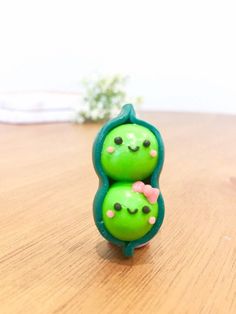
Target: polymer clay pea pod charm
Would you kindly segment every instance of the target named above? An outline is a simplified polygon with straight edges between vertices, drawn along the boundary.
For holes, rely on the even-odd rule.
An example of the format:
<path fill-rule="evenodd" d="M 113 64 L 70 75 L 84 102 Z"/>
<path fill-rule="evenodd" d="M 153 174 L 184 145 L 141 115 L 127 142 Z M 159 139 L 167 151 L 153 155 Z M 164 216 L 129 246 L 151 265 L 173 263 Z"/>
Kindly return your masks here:
<path fill-rule="evenodd" d="M 121 113 L 115 118 L 109 121 L 102 127 L 95 140 L 93 148 L 93 159 L 94 167 L 99 178 L 99 187 L 95 196 L 93 206 L 94 219 L 97 227 L 102 236 L 110 242 L 121 247 L 125 256 L 132 256 L 134 253 L 134 249 L 144 245 L 152 239 L 161 227 L 164 217 L 164 201 L 159 186 L 159 178 L 164 159 L 164 145 L 160 134 L 156 128 L 147 122 L 137 119 L 132 105 L 128 104 L 122 108 Z"/>

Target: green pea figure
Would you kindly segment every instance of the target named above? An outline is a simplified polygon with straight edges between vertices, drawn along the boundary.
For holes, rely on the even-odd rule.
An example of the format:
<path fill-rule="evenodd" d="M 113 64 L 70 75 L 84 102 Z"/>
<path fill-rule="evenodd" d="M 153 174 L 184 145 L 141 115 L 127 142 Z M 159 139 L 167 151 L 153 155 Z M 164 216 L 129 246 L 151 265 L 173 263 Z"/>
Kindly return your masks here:
<path fill-rule="evenodd" d="M 99 178 L 99 186 L 93 202 L 93 207 L 94 219 L 97 227 L 102 236 L 110 242 L 121 247 L 125 256 L 133 256 L 135 248 L 143 245 L 151 240 L 161 227 L 164 217 L 164 201 L 161 193 L 159 189 L 159 177 L 162 167 L 164 159 L 164 147 L 161 136 L 157 129 L 147 122 L 137 119 L 132 105 L 129 104 L 124 106 L 119 116 L 109 121 L 102 127 L 95 140 L 93 147 L 93 164 Z"/>
<path fill-rule="evenodd" d="M 119 181 L 132 181 L 145 179 L 151 175 L 157 163 L 158 157 L 158 143 L 153 133 L 148 129 L 142 126 L 135 124 L 125 124 L 115 128 L 109 132 L 105 139 L 102 150 L 101 156 L 101 163 L 107 175 L 113 179 Z"/>
<path fill-rule="evenodd" d="M 147 199 L 144 194 L 134 191 L 132 183 L 126 183 L 120 182 L 114 184 L 109 190 L 104 200 L 102 208 L 103 214 L 103 220 L 105 225 L 107 229 L 112 235 L 118 239 L 125 241 L 132 241 L 141 238 L 150 231 L 157 218 L 158 212 L 158 203 L 151 204 Z"/>

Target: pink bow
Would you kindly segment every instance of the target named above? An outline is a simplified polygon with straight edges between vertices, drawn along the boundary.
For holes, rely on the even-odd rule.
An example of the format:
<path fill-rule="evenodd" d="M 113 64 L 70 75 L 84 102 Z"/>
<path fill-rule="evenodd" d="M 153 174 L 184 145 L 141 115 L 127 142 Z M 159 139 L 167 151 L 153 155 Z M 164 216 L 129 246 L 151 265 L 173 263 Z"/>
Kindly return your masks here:
<path fill-rule="evenodd" d="M 159 189 L 155 188 L 154 188 L 150 185 L 146 185 L 141 181 L 136 181 L 132 186 L 133 191 L 141 193 L 145 194 L 144 195 L 151 204 L 154 204 L 157 200 L 160 193 Z"/>

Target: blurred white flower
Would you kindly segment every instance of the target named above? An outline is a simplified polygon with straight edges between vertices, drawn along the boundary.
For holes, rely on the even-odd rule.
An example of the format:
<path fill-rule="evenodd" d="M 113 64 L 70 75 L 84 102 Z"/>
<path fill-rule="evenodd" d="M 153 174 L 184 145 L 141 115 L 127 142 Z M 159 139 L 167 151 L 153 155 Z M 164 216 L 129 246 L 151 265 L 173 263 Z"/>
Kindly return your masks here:
<path fill-rule="evenodd" d="M 82 85 L 83 83 L 84 90 L 82 94 L 83 96 L 83 103 L 81 107 L 76 111 L 76 115 L 75 122 L 82 123 L 88 121 L 96 121 L 107 120 L 116 115 L 119 111 L 122 106 L 126 103 L 127 97 L 125 90 L 125 86 L 128 78 L 120 75 L 113 75 L 115 76 L 107 77 L 93 78 L 90 80 L 83 80 Z M 134 100 L 133 103 L 139 103 Z"/>

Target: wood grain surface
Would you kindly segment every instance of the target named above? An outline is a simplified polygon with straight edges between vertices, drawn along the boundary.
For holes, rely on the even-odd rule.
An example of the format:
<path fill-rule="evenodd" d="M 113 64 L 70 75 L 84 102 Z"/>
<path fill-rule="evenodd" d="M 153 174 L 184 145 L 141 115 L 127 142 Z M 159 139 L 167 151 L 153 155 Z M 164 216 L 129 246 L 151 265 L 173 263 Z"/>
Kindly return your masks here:
<path fill-rule="evenodd" d="M 94 224 L 92 214 L 92 202 L 98 183 L 91 161 L 91 149 L 93 140 L 100 126 L 94 125 L 53 124 L 32 126 L 20 126 L 0 125 L 0 314 L 65 313 L 172 313 L 176 314 L 191 313 L 236 313 L 236 116 L 165 113 L 143 113 L 139 116 L 158 126 L 164 138 L 166 149 L 166 160 L 160 182 L 166 205 L 166 217 L 161 230 L 148 247 L 136 250 L 134 258 L 123 258 L 119 249 L 108 244 L 99 234 Z"/>

